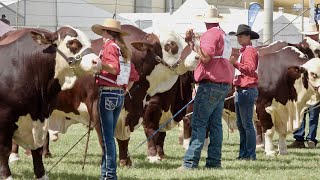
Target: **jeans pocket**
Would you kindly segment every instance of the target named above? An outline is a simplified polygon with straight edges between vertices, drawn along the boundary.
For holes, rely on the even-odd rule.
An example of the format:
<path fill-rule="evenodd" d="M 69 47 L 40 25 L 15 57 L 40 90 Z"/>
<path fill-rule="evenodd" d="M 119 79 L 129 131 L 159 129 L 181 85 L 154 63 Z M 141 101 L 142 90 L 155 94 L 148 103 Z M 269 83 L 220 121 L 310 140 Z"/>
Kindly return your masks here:
<path fill-rule="evenodd" d="M 105 108 L 106 110 L 110 110 L 113 111 L 118 105 L 118 98 L 116 97 L 105 97 Z"/>

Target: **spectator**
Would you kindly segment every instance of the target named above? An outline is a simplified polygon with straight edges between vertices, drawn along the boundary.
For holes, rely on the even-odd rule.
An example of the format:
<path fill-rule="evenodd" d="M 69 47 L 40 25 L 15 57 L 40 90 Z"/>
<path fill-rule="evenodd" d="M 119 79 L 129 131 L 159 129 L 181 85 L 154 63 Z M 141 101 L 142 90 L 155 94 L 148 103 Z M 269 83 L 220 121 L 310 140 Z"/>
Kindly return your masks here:
<path fill-rule="evenodd" d="M 5 23 L 9 25 L 10 25 L 10 21 L 6 19 L 6 15 L 4 14 L 2 14 L 2 18 L 0 20 Z"/>

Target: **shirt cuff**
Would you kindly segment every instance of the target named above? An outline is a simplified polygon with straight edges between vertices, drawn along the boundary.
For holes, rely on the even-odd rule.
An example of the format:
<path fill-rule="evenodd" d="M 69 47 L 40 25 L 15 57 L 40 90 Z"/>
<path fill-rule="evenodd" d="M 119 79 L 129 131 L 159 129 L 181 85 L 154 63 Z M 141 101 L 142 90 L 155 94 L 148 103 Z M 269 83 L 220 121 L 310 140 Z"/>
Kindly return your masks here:
<path fill-rule="evenodd" d="M 241 63 L 237 62 L 236 62 L 232 65 L 236 68 L 239 69 Z"/>

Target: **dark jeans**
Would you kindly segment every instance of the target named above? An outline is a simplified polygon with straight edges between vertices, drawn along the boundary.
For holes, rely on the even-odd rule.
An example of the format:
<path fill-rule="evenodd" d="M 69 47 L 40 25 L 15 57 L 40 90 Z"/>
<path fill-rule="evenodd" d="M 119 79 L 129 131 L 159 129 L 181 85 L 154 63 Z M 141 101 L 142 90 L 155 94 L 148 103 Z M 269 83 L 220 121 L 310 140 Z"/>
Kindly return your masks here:
<path fill-rule="evenodd" d="M 258 95 L 258 91 L 257 88 L 250 88 L 248 89 L 241 89 L 236 91 L 235 100 L 234 98 L 235 104 L 235 108 L 237 119 L 237 125 L 239 130 L 240 136 L 240 146 L 239 157 L 237 158 L 244 159 L 250 159 L 255 160 L 256 158 L 256 134 L 252 119 L 253 115 L 254 105 Z"/>
<path fill-rule="evenodd" d="M 124 100 L 123 90 L 105 90 L 99 89 L 99 100 L 98 104 L 100 116 L 101 129 L 103 148 L 103 152 L 101 166 L 101 179 L 112 179 L 116 180 L 117 178 L 116 170 L 117 166 L 116 159 L 116 147 L 114 137 L 114 133 L 119 115 L 120 115 Z"/>
<path fill-rule="evenodd" d="M 186 152 L 184 158 L 184 162 L 183 166 L 187 168 L 197 168 L 199 163 L 200 158 L 205 139 L 207 126 L 209 130 L 210 143 L 208 147 L 207 157 L 205 166 L 209 168 L 216 168 L 221 167 L 221 152 L 223 135 L 221 117 L 222 119 L 222 113 L 224 106 L 224 101 L 231 87 L 231 86 L 226 84 L 204 83 L 200 83 L 196 96 L 194 100 L 194 105 L 192 119 L 191 123 L 192 131 L 189 147 Z"/>
<path fill-rule="evenodd" d="M 308 110 L 311 109 L 309 112 L 309 132 L 307 136 L 306 135 L 306 140 L 308 140 L 313 141 L 316 145 L 318 141 L 316 140 L 317 130 L 319 118 L 320 107 L 315 108 L 313 107 L 318 106 L 318 104 L 317 104 L 313 106 L 310 106 Z M 297 129 L 294 133 L 294 138 L 298 141 L 304 141 L 305 132 L 306 116 L 307 113 L 304 113 L 304 115 L 302 123 L 299 129 Z"/>

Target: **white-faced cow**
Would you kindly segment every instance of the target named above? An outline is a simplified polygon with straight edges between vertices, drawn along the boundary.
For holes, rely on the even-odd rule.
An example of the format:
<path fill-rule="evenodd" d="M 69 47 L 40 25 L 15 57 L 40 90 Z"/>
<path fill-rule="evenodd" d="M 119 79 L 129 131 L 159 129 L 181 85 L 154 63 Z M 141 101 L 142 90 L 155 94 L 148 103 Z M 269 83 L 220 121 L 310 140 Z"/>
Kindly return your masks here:
<path fill-rule="evenodd" d="M 90 41 L 84 33 L 71 27 L 62 27 L 58 31 L 54 32 L 38 29 L 24 29 L 15 31 L 3 36 L 0 41 L 0 59 L 1 63 L 0 70 L 0 161 L 0 179 L 12 179 L 10 170 L 8 164 L 8 160 L 11 150 L 12 139 L 23 148 L 32 150 L 32 154 L 34 167 L 34 172 L 37 179 L 49 179 L 45 172 L 41 154 L 43 143 L 47 134 L 48 126 L 48 118 L 56 104 L 57 95 L 62 90 L 66 90 L 72 88 L 78 76 L 85 74 L 93 74 L 99 71 L 101 67 L 100 60 L 92 51 Z"/>
<path fill-rule="evenodd" d="M 190 79 L 190 74 L 186 72 L 195 68 L 197 64 L 197 54 L 191 51 L 182 38 L 174 32 L 162 32 L 158 35 L 152 34 L 148 34 L 135 27 L 127 25 L 121 26 L 126 32 L 130 32 L 131 36 L 126 36 L 124 39 L 132 51 L 132 57 L 131 62 L 134 63 L 140 77 L 139 81 L 135 82 L 132 88 L 125 98 L 124 107 L 119 118 L 116 131 L 116 136 L 119 146 L 119 156 L 121 165 L 131 165 L 131 161 L 128 156 L 128 144 L 131 133 L 144 121 L 144 125 L 147 137 L 151 134 L 166 120 L 167 120 L 185 104 L 188 98 L 185 96 L 191 96 L 191 86 L 188 88 L 182 88 L 191 83 L 186 81 Z M 68 126 L 79 121 L 83 123 L 88 124 L 90 118 L 94 119 L 92 124 L 98 121 L 98 116 L 96 112 L 91 113 L 91 104 L 94 103 L 94 107 L 96 107 L 97 90 L 91 87 L 97 87 L 91 82 L 94 82 L 93 77 L 87 77 L 76 83 L 74 89 L 60 92 L 58 105 L 50 118 L 50 124 L 51 133 L 65 132 Z M 161 132 L 163 139 L 158 142 L 162 141 L 162 145 L 157 146 L 157 139 L 161 135 L 156 135 L 150 142 L 148 155 L 155 157 L 150 159 L 160 159 L 156 156 L 158 152 L 164 158 L 163 146 L 163 141 L 165 136 L 165 132 Z M 102 39 L 92 40 L 92 48 L 97 55 L 102 47 Z M 169 129 L 176 125 L 178 120 L 176 118 L 165 130 Z M 186 97 L 183 101 L 177 99 L 182 97 Z M 159 152 L 155 151 L 158 146 Z"/>

